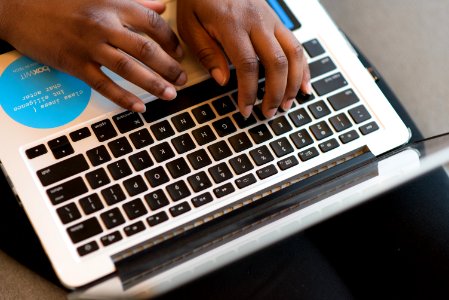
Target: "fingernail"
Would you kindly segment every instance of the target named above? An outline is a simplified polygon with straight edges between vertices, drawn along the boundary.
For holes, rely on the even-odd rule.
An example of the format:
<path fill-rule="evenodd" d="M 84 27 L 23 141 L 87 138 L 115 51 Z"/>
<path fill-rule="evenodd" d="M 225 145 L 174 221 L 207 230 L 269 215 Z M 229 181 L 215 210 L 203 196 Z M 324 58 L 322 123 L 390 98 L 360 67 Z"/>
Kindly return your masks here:
<path fill-rule="evenodd" d="M 222 69 L 217 68 L 213 68 L 211 72 L 211 75 L 219 85 L 224 86 L 226 82 L 226 80 L 225 76 L 221 70 Z"/>
<path fill-rule="evenodd" d="M 311 95 L 313 92 L 313 90 L 311 82 L 309 81 L 307 85 L 306 86 L 306 90 L 305 92 L 309 95 Z"/>
<path fill-rule="evenodd" d="M 176 85 L 180 86 L 184 85 L 187 81 L 187 74 L 184 72 L 182 72 L 178 77 L 175 83 Z"/>
<path fill-rule="evenodd" d="M 268 119 L 272 117 L 277 113 L 278 109 L 277 108 L 273 108 L 269 110 L 263 115 Z"/>
<path fill-rule="evenodd" d="M 249 106 L 245 106 L 241 111 L 242 116 L 246 119 L 249 118 L 253 109 L 253 106 L 251 105 L 247 105 Z"/>
<path fill-rule="evenodd" d="M 172 87 L 167 87 L 162 94 L 161 98 L 163 98 L 165 100 L 174 100 L 172 99 L 176 98 L 177 94 L 176 90 Z"/>
<path fill-rule="evenodd" d="M 290 99 L 286 101 L 282 104 L 282 110 L 287 111 L 290 109 L 293 103 L 294 99 Z"/>
<path fill-rule="evenodd" d="M 131 109 L 132 111 L 140 113 L 144 113 L 146 111 L 146 107 L 144 103 L 140 102 L 136 102 L 132 105 Z"/>
<path fill-rule="evenodd" d="M 175 54 L 177 58 L 182 58 L 184 56 L 184 52 L 181 46 L 182 45 L 178 45 L 177 50 L 176 48 Z"/>

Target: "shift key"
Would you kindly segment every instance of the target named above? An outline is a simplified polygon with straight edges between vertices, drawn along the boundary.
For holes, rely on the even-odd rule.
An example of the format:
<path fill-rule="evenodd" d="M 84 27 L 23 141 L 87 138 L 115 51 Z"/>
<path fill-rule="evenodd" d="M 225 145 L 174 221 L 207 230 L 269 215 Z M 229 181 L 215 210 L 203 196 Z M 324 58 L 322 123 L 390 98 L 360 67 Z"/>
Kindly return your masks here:
<path fill-rule="evenodd" d="M 329 93 L 348 85 L 348 83 L 345 79 L 341 73 L 336 73 L 321 80 L 317 81 L 312 84 L 315 90 L 319 96 L 321 96 Z"/>
<path fill-rule="evenodd" d="M 70 177 L 86 170 L 89 168 L 88 164 L 86 160 L 82 154 L 80 154 L 70 158 L 57 163 L 36 172 L 43 186 L 47 186 Z"/>

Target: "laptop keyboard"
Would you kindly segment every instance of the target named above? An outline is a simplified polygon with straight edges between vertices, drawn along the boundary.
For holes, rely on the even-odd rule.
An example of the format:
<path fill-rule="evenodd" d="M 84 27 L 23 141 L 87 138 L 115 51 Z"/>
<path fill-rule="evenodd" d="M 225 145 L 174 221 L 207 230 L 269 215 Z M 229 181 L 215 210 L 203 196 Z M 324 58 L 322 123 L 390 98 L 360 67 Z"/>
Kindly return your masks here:
<path fill-rule="evenodd" d="M 314 39 L 303 44 L 309 56 L 314 94 L 310 97 L 299 94 L 296 101 L 288 112 L 279 111 L 272 119 L 266 120 L 261 113 L 260 104 L 255 105 L 253 114 L 247 120 L 239 114 L 236 103 L 237 95 L 235 82 L 224 88 L 205 82 L 180 91 L 177 100 L 169 102 L 158 100 L 148 103 L 146 113 L 142 114 L 126 111 L 81 128 L 76 128 L 64 135 L 29 148 L 25 152 L 27 159 L 32 161 L 52 154 L 54 163 L 35 171 L 61 224 L 80 256 L 92 253 L 152 228 L 179 218 L 198 208 L 210 205 L 250 187 L 258 182 L 271 180 L 276 175 L 367 135 L 379 129 L 376 122 L 318 41 Z M 264 92 L 264 82 L 261 78 L 257 98 L 262 99 Z M 87 140 L 95 141 L 95 145 L 82 142 Z"/>

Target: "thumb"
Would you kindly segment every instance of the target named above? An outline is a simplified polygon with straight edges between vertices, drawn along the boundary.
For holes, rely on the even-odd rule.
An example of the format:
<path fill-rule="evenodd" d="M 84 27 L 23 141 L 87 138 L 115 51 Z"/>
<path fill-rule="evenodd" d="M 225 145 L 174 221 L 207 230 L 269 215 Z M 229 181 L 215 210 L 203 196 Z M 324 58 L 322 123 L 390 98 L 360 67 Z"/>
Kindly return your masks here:
<path fill-rule="evenodd" d="M 166 7 L 165 3 L 161 2 L 157 0 L 134 0 L 138 3 L 139 3 L 145 7 L 154 11 L 158 13 L 158 14 L 162 14 L 165 11 Z"/>

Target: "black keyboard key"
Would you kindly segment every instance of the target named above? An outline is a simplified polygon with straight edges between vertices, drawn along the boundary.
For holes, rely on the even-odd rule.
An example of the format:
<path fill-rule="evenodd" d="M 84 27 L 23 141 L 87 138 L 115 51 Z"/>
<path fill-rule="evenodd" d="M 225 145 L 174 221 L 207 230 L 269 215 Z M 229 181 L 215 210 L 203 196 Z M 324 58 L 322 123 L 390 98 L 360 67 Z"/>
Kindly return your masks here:
<path fill-rule="evenodd" d="M 94 167 L 102 164 L 111 160 L 111 157 L 105 146 L 101 145 L 101 146 L 95 148 L 87 151 L 86 154 L 88 157 L 91 163 Z"/>
<path fill-rule="evenodd" d="M 315 99 L 315 96 L 312 94 L 306 94 L 301 90 L 299 90 L 296 96 L 297 101 L 301 104 L 303 104 L 311 101 Z"/>
<path fill-rule="evenodd" d="M 107 174 L 103 168 L 102 168 L 95 170 L 86 174 L 86 178 L 88 182 L 92 189 L 96 189 L 110 183 L 110 180 Z"/>
<path fill-rule="evenodd" d="M 256 178 L 255 177 L 252 173 L 250 173 L 236 180 L 235 181 L 236 184 L 238 188 L 242 189 L 257 182 Z"/>
<path fill-rule="evenodd" d="M 158 213 L 147 218 L 147 220 L 148 224 L 152 227 L 162 223 L 168 220 L 168 216 L 165 212 L 161 211 L 163 212 Z"/>
<path fill-rule="evenodd" d="M 227 114 L 236 110 L 236 108 L 233 102 L 229 96 L 225 96 L 223 97 L 222 97 L 213 101 L 212 104 L 215 109 L 220 116 Z"/>
<path fill-rule="evenodd" d="M 146 195 L 145 196 L 144 198 L 152 211 L 154 211 L 166 206 L 170 203 L 168 199 L 163 191 L 159 189 L 159 190 L 154 191 Z"/>
<path fill-rule="evenodd" d="M 68 234 L 70 237 L 73 243 L 76 243 L 75 244 L 79 242 L 87 239 L 101 233 L 103 231 L 100 224 L 97 219 L 93 217 L 70 227 L 67 230 Z"/>
<path fill-rule="evenodd" d="M 187 212 L 191 210 L 191 209 L 190 205 L 186 202 L 183 202 L 175 206 L 171 207 L 170 208 L 169 210 L 171 215 L 174 217 L 176 217 Z"/>
<path fill-rule="evenodd" d="M 148 190 L 148 188 L 142 177 L 143 176 L 138 175 L 136 176 L 131 178 L 124 181 L 123 184 L 130 197 L 132 197 Z"/>
<path fill-rule="evenodd" d="M 132 152 L 132 148 L 130 144 L 126 138 L 125 137 L 121 137 L 121 138 L 115 140 L 108 143 L 109 148 L 111 151 L 114 157 L 117 158 Z"/>
<path fill-rule="evenodd" d="M 206 151 L 203 149 L 201 149 L 187 155 L 187 157 L 189 161 L 195 170 L 197 170 L 211 164 L 212 162 Z"/>
<path fill-rule="evenodd" d="M 192 133 L 195 139 L 200 146 L 204 145 L 213 141 L 216 140 L 216 136 L 215 135 L 209 126 L 208 127 L 207 125 L 200 128 L 193 130 Z"/>
<path fill-rule="evenodd" d="M 244 118 L 240 112 L 238 112 L 233 114 L 233 118 L 236 123 L 240 129 L 243 129 L 253 125 L 257 123 L 257 121 L 255 117 L 251 114 L 248 118 Z"/>
<path fill-rule="evenodd" d="M 336 116 L 330 118 L 329 120 L 332 125 L 337 132 L 340 132 L 345 130 L 351 127 L 352 125 L 351 121 L 348 118 L 344 113 L 343 113 Z"/>
<path fill-rule="evenodd" d="M 308 107 L 315 119 L 318 119 L 330 114 L 331 112 L 327 105 L 324 103 L 325 102 L 321 100 L 319 101 L 309 105 Z"/>
<path fill-rule="evenodd" d="M 312 79 L 319 76 L 324 75 L 324 74 L 336 69 L 336 65 L 333 62 L 329 57 L 325 57 L 321 59 L 320 59 L 309 64 L 310 74 Z"/>
<path fill-rule="evenodd" d="M 146 169 L 150 167 L 154 164 L 147 151 L 143 149 L 143 151 L 137 153 L 130 156 L 129 159 L 135 171 L 140 171 Z"/>
<path fill-rule="evenodd" d="M 233 176 L 232 172 L 226 164 L 227 163 L 222 163 L 213 166 L 208 169 L 208 170 L 211 175 L 213 179 L 217 184 L 225 181 L 232 178 Z"/>
<path fill-rule="evenodd" d="M 348 111 L 355 123 L 359 124 L 371 118 L 371 116 L 364 106 L 362 105 L 359 106 L 354 108 Z"/>
<path fill-rule="evenodd" d="M 325 153 L 334 149 L 340 146 L 337 140 L 335 139 L 331 139 L 327 141 L 319 144 L 319 147 L 322 152 Z"/>
<path fill-rule="evenodd" d="M 203 171 L 188 177 L 187 179 L 194 192 L 199 192 L 212 186 L 212 184 L 208 177 L 204 171 Z"/>
<path fill-rule="evenodd" d="M 318 156 L 319 154 L 318 150 L 314 147 L 311 147 L 303 151 L 298 154 L 300 159 L 304 162 L 308 160 Z"/>
<path fill-rule="evenodd" d="M 83 128 L 82 128 L 70 133 L 69 135 L 72 141 L 75 142 L 82 140 L 91 136 L 91 134 L 90 130 L 86 127 L 85 127 Z"/>
<path fill-rule="evenodd" d="M 213 144 L 209 146 L 208 147 L 209 152 L 211 153 L 215 161 L 219 161 L 228 157 L 232 155 L 232 151 L 231 150 L 225 141 L 220 141 L 218 142 Z"/>
<path fill-rule="evenodd" d="M 88 243 L 77 248 L 77 251 L 80 256 L 84 256 L 99 250 L 99 247 L 96 241 L 92 241 Z"/>
<path fill-rule="evenodd" d="M 251 170 L 255 167 L 253 165 L 246 154 L 243 154 L 239 156 L 231 159 L 229 161 L 236 174 L 239 175 Z"/>
<path fill-rule="evenodd" d="M 194 142 L 188 133 L 182 135 L 172 139 L 171 141 L 176 150 L 178 154 L 182 154 L 194 149 L 196 147 Z"/>
<path fill-rule="evenodd" d="M 290 118 L 296 127 L 300 127 L 311 122 L 312 120 L 311 118 L 304 108 L 303 108 L 296 110 L 288 114 Z"/>
<path fill-rule="evenodd" d="M 310 125 L 310 129 L 313 134 L 317 140 L 321 140 L 328 137 L 332 135 L 332 131 L 325 121 L 320 122 L 311 126 Z"/>
<path fill-rule="evenodd" d="M 117 133 L 109 119 L 104 120 L 91 125 L 91 127 L 100 143 L 101 142 L 102 142 L 110 139 L 117 136 Z"/>
<path fill-rule="evenodd" d="M 305 147 L 313 143 L 313 141 L 309 133 L 304 129 L 301 130 L 290 135 L 290 137 L 298 150 Z"/>
<path fill-rule="evenodd" d="M 145 226 L 143 222 L 141 221 L 139 221 L 135 223 L 127 226 L 123 229 L 125 233 L 128 237 L 143 231 L 145 230 Z"/>
<path fill-rule="evenodd" d="M 228 139 L 231 145 L 235 152 L 241 152 L 252 147 L 253 144 L 252 143 L 245 132 L 242 132 L 233 136 Z"/>
<path fill-rule="evenodd" d="M 117 203 L 126 199 L 126 197 L 121 187 L 117 184 L 102 190 L 101 193 L 104 199 L 108 205 L 113 205 Z"/>
<path fill-rule="evenodd" d="M 274 158 L 267 146 L 264 145 L 256 149 L 250 151 L 250 154 L 257 166 L 260 166 L 265 164 L 273 160 Z"/>
<path fill-rule="evenodd" d="M 52 203 L 52 204 L 56 205 L 66 201 L 72 199 L 85 193 L 89 190 L 81 177 L 77 177 L 47 190 L 47 194 Z"/>
<path fill-rule="evenodd" d="M 167 174 L 164 169 L 160 166 L 146 172 L 145 176 L 148 181 L 153 188 L 163 184 L 169 181 L 169 178 Z"/>
<path fill-rule="evenodd" d="M 142 216 L 146 214 L 147 213 L 147 209 L 145 207 L 143 203 L 140 199 L 136 199 L 126 203 L 123 205 L 123 209 L 130 220 L 132 220 Z"/>
<path fill-rule="evenodd" d="M 367 135 L 373 132 L 378 130 L 379 128 L 379 127 L 376 122 L 371 122 L 369 123 L 364 125 L 359 128 L 360 131 L 363 135 Z"/>
<path fill-rule="evenodd" d="M 86 160 L 82 154 L 79 154 L 50 166 L 37 171 L 37 175 L 41 182 L 43 186 L 47 186 L 82 172 L 90 168 Z"/>
<path fill-rule="evenodd" d="M 256 171 L 257 176 L 262 180 L 274 175 L 278 173 L 277 169 L 276 169 L 275 165 L 269 165 L 267 166 L 262 168 Z"/>
<path fill-rule="evenodd" d="M 309 57 L 313 58 L 322 54 L 326 52 L 317 39 L 313 39 L 313 40 L 306 42 L 303 45 L 304 49 L 306 50 L 309 55 Z"/>
<path fill-rule="evenodd" d="M 286 137 L 284 137 L 270 143 L 270 145 L 277 157 L 282 157 L 294 151 L 294 149 Z"/>
<path fill-rule="evenodd" d="M 190 168 L 187 163 L 183 157 L 174 160 L 166 164 L 166 166 L 173 178 L 175 179 L 190 173 Z"/>
<path fill-rule="evenodd" d="M 264 142 L 270 140 L 273 136 L 266 125 L 265 124 L 261 124 L 259 125 L 254 127 L 248 130 L 249 134 L 256 144 L 259 144 Z"/>
<path fill-rule="evenodd" d="M 121 240 L 122 240 L 122 236 L 119 231 L 116 231 L 111 233 L 106 235 L 106 236 L 101 237 L 101 241 L 103 245 L 105 247 L 115 243 Z"/>
<path fill-rule="evenodd" d="M 191 193 L 184 181 L 179 181 L 174 183 L 167 186 L 166 188 L 169 195 L 174 202 L 178 201 L 185 198 L 186 197 L 191 195 Z"/>
<path fill-rule="evenodd" d="M 115 208 L 101 214 L 100 216 L 106 228 L 110 229 L 118 226 L 126 222 L 122 214 L 119 209 L 120 208 Z"/>
<path fill-rule="evenodd" d="M 56 159 L 59 159 L 67 156 L 74 153 L 74 150 L 67 137 L 65 136 L 61 136 L 61 137 L 48 141 L 48 145 L 53 154 Z"/>
<path fill-rule="evenodd" d="M 81 215 L 75 203 L 70 203 L 66 205 L 57 209 L 57 213 L 59 217 L 63 224 L 67 224 L 80 218 L 81 218 Z"/>
<path fill-rule="evenodd" d="M 113 178 L 113 179 L 118 180 L 128 176 L 132 174 L 132 171 L 127 162 L 123 159 L 122 159 L 108 165 L 107 167 Z"/>
<path fill-rule="evenodd" d="M 203 194 L 195 197 L 191 199 L 191 201 L 194 207 L 199 207 L 213 201 L 213 199 L 212 195 L 208 192 L 207 192 Z"/>
<path fill-rule="evenodd" d="M 228 183 L 224 185 L 216 188 L 213 191 L 215 195 L 217 198 L 221 198 L 234 192 L 235 190 L 234 186 L 230 183 Z"/>
<path fill-rule="evenodd" d="M 175 133 L 172 127 L 168 121 L 166 120 L 165 120 L 151 126 L 150 127 L 151 130 L 157 140 L 160 141 L 165 139 L 174 135 Z"/>
<path fill-rule="evenodd" d="M 116 115 L 112 117 L 112 118 L 120 133 L 125 133 L 131 131 L 140 127 L 144 125 L 144 124 L 138 113 L 130 111 L 126 111 L 124 112 Z"/>
<path fill-rule="evenodd" d="M 337 111 L 351 105 L 356 103 L 359 102 L 359 99 L 352 89 L 348 89 L 350 90 L 347 90 L 332 96 L 328 98 L 328 100 L 333 108 Z"/>
<path fill-rule="evenodd" d="M 152 154 L 156 160 L 159 163 L 175 157 L 175 154 L 167 141 L 162 143 L 157 145 L 150 148 L 150 150 Z"/>
<path fill-rule="evenodd" d="M 329 93 L 348 85 L 348 83 L 341 73 L 337 73 L 313 83 L 312 85 L 315 90 L 319 96 L 321 96 Z"/>
<path fill-rule="evenodd" d="M 142 129 L 140 130 L 130 134 L 129 137 L 131 141 L 136 149 L 140 149 L 148 146 L 152 144 L 154 141 L 149 132 L 147 129 Z"/>
<path fill-rule="evenodd" d="M 25 152 L 28 158 L 28 159 L 32 159 L 38 157 L 47 153 L 48 152 L 46 147 L 44 144 L 40 144 L 40 145 L 34 147 L 26 150 Z"/>
<path fill-rule="evenodd" d="M 346 144 L 358 138 L 359 138 L 359 134 L 354 130 L 351 130 L 351 131 L 344 133 L 339 136 L 340 141 L 344 144 Z"/>
<path fill-rule="evenodd" d="M 253 107 L 253 111 L 259 120 L 262 120 L 260 121 L 266 120 L 266 118 L 262 112 L 262 104 L 260 104 L 262 103 L 258 104 Z"/>
<path fill-rule="evenodd" d="M 263 100 L 263 99 L 265 95 L 265 81 L 261 81 L 258 86 L 257 95 L 257 99 L 262 100 Z"/>
<path fill-rule="evenodd" d="M 288 157 L 279 161 L 278 161 L 277 165 L 278 163 L 279 168 L 283 171 L 288 169 L 299 164 L 298 160 L 293 156 L 289 156 L 291 157 Z"/>
<path fill-rule="evenodd" d="M 86 215 L 92 214 L 93 213 L 99 211 L 104 208 L 104 206 L 99 197 L 96 193 L 91 195 L 87 196 L 79 200 L 79 203 L 82 209 Z"/>
<path fill-rule="evenodd" d="M 171 118 L 172 121 L 174 125 L 178 132 L 182 132 L 194 127 L 195 125 L 195 123 L 192 118 L 188 112 L 185 112 Z"/>
<path fill-rule="evenodd" d="M 229 117 L 226 117 L 224 118 L 214 122 L 212 124 L 215 129 L 217 133 L 220 137 L 224 137 L 225 136 L 233 133 L 236 132 L 237 129 L 236 128 Z"/>
<path fill-rule="evenodd" d="M 216 117 L 210 106 L 207 104 L 206 104 L 192 110 L 192 112 L 194 116 L 199 124 L 202 124 L 214 119 Z"/>
<path fill-rule="evenodd" d="M 292 128 L 288 121 L 287 120 L 284 116 L 282 116 L 275 119 L 269 121 L 268 123 L 273 131 L 276 135 L 281 135 L 291 130 Z"/>

